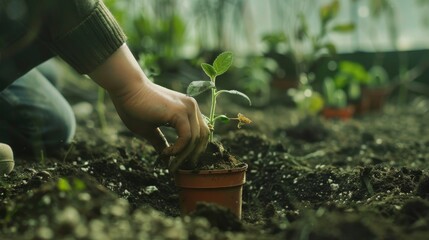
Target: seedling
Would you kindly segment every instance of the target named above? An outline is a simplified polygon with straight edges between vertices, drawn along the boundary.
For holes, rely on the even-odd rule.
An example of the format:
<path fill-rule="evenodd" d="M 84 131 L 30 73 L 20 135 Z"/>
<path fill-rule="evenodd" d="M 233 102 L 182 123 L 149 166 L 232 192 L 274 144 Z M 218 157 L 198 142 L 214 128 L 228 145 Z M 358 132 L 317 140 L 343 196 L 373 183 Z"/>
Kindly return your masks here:
<path fill-rule="evenodd" d="M 215 123 L 218 121 L 225 122 L 229 122 L 230 120 L 234 120 L 238 121 L 238 129 L 243 125 L 251 123 L 251 120 L 240 113 L 234 118 L 229 117 L 225 115 L 216 115 L 216 109 L 217 99 L 221 94 L 226 93 L 237 95 L 242 97 L 246 99 L 251 106 L 251 101 L 249 97 L 245 94 L 236 90 L 218 90 L 216 86 L 216 78 L 221 75 L 225 73 L 230 67 L 232 63 L 233 59 L 233 54 L 230 52 L 223 52 L 214 60 L 213 65 L 206 63 L 202 63 L 201 66 L 206 75 L 210 78 L 210 81 L 194 81 L 190 83 L 187 89 L 187 95 L 193 97 L 201 94 L 206 91 L 211 90 L 211 104 L 209 116 L 205 116 L 205 119 L 210 129 L 209 140 L 211 142 L 213 142 L 213 135 L 215 127 Z"/>

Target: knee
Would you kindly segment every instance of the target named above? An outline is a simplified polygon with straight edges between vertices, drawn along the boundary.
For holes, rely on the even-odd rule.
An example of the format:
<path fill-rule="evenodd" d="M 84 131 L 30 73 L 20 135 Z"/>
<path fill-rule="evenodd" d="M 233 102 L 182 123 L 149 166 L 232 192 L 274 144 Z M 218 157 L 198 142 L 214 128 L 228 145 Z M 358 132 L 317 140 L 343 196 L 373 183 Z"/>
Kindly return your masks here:
<path fill-rule="evenodd" d="M 75 133 L 76 127 L 76 122 L 75 117 L 70 106 L 66 104 L 63 109 L 51 112 L 45 116 L 49 116 L 40 127 L 42 131 L 41 134 L 41 139 L 45 148 L 52 148 L 61 147 L 71 143 Z"/>

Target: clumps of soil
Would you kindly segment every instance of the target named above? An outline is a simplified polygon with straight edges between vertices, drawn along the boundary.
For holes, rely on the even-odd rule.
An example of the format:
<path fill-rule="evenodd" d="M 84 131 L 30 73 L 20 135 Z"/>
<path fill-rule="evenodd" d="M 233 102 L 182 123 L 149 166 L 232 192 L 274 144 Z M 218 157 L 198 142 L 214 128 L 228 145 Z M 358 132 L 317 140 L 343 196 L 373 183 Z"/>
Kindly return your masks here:
<path fill-rule="evenodd" d="M 279 148 L 283 148 L 282 144 L 278 144 L 274 146 L 264 134 L 257 133 L 253 132 L 249 132 L 244 130 L 239 131 L 231 132 L 227 138 L 222 139 L 222 144 L 227 147 L 228 151 L 230 152 L 235 156 L 246 156 L 251 155 L 255 158 L 261 157 L 267 155 L 271 147 Z"/>
<path fill-rule="evenodd" d="M 133 211 L 128 202 L 99 184 L 91 177 L 82 175 L 78 178 L 70 177 L 59 179 L 54 179 L 44 184 L 39 188 L 20 196 L 15 203 L 6 207 L 1 205 L 0 210 L 4 232 L 1 239 L 138 239 L 211 239 L 210 236 L 218 236 L 214 239 L 238 239 L 232 234 L 228 237 L 210 224 L 205 218 L 192 218 L 167 217 L 162 213 L 147 206 L 143 206 Z M 18 233 L 20 238 L 15 238 Z"/>
<path fill-rule="evenodd" d="M 311 117 L 306 117 L 296 125 L 281 131 L 280 132 L 294 139 L 303 141 L 311 143 L 323 141 L 329 134 L 329 132 L 323 124 L 319 118 Z"/>
<path fill-rule="evenodd" d="M 192 166 L 188 163 L 183 164 L 180 169 L 187 170 L 202 170 L 225 169 L 230 169 L 238 167 L 244 165 L 241 162 L 227 151 L 220 142 L 209 142 L 205 152 L 201 154 L 197 162 L 197 166 Z"/>
<path fill-rule="evenodd" d="M 396 222 L 399 224 L 407 226 L 416 227 L 420 226 L 421 227 L 427 227 L 427 223 L 429 220 L 429 202 L 418 198 L 413 198 L 415 199 L 408 200 L 401 209 L 399 213 L 396 218 Z"/>
<path fill-rule="evenodd" d="M 195 211 L 192 212 L 191 217 L 202 217 L 208 220 L 212 227 L 216 227 L 220 230 L 225 231 L 239 231 L 243 230 L 243 225 L 237 217 L 228 209 L 217 204 L 213 204 L 204 202 L 201 202 L 197 204 Z"/>
<path fill-rule="evenodd" d="M 418 185 L 417 186 L 416 190 L 416 194 L 422 198 L 425 199 L 429 200 L 429 176 L 423 176 L 420 180 Z"/>
<path fill-rule="evenodd" d="M 179 197 L 170 172 L 156 164 L 157 153 L 146 142 L 137 140 L 130 135 L 120 134 L 120 120 L 109 115 L 112 124 L 110 134 L 102 134 L 91 119 L 76 119 L 80 122 L 74 146 L 54 157 L 49 151 L 43 164 L 33 156 L 17 159 L 14 171 L 0 180 L 0 239 L 235 239 L 265 240 L 298 239 L 427 239 L 429 226 L 429 175 L 428 171 L 429 149 L 428 108 L 426 104 L 424 109 L 411 105 L 405 108 L 389 106 L 382 114 L 371 114 L 347 121 L 333 121 L 321 120 L 322 125 L 310 127 L 307 123 L 309 135 L 315 129 L 326 128 L 328 133 L 321 142 L 312 142 L 303 134 L 291 135 L 301 124 L 295 125 L 301 115 L 297 112 L 274 107 L 258 111 L 251 119 L 263 119 L 255 129 L 247 128 L 228 132 L 228 137 L 219 136 L 226 149 L 210 146 L 213 151 L 205 154 L 218 156 L 222 160 L 208 161 L 207 166 L 230 161 L 229 155 L 237 156 L 248 165 L 246 183 L 243 187 L 242 229 L 227 212 L 212 206 L 203 206 L 191 216 L 179 217 Z M 67 179 L 72 189 L 58 188 L 58 178 Z M 260 127 L 264 122 L 267 127 Z"/>

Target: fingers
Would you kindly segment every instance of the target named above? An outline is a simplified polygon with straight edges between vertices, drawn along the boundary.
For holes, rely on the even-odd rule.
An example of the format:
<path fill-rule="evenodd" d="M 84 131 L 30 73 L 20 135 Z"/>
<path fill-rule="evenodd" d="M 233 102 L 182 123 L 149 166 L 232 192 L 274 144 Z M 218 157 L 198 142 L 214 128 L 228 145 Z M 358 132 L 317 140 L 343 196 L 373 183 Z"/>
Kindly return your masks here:
<path fill-rule="evenodd" d="M 197 108 L 195 106 L 191 106 L 190 113 L 188 113 L 187 118 L 188 119 L 186 119 L 189 124 L 190 128 L 190 139 L 189 139 L 187 144 L 183 151 L 180 151 L 179 153 L 171 164 L 170 166 L 170 170 L 171 172 L 175 172 L 182 163 L 188 160 L 189 160 L 191 154 L 194 150 L 196 145 L 195 144 L 197 139 L 199 138 L 200 132 L 199 122 L 196 113 Z M 182 141 L 181 137 L 182 137 L 180 132 L 178 130 L 178 136 L 179 136 L 175 144 L 184 144 Z"/>
<path fill-rule="evenodd" d="M 209 130 L 200 112 L 197 104 L 193 98 L 192 98 L 193 107 L 190 107 L 190 111 L 188 115 L 189 125 L 190 123 L 191 136 L 186 148 L 177 155 L 175 159 L 170 166 L 170 171 L 174 172 L 184 161 L 190 161 L 191 165 L 195 166 L 199 156 L 205 149 L 207 145 L 208 141 L 208 134 Z M 180 134 L 178 131 L 178 133 L 180 139 Z M 180 141 L 178 140 L 176 144 Z"/>
<path fill-rule="evenodd" d="M 197 139 L 196 143 L 196 147 L 191 155 L 191 159 L 190 160 L 193 165 L 196 165 L 197 162 L 199 157 L 205 150 L 207 146 L 209 139 L 208 137 L 209 133 L 209 129 L 206 123 L 203 118 L 202 114 L 198 111 L 200 110 L 198 108 L 197 111 L 196 116 L 198 117 L 198 121 L 200 129 L 199 139 Z"/>
<path fill-rule="evenodd" d="M 175 128 L 178 136 L 174 144 L 163 150 L 162 154 L 169 155 L 169 156 L 176 155 L 183 151 L 188 145 L 192 140 L 192 130 L 191 123 L 187 118 L 181 117 L 176 117 L 175 119 L 171 121 L 171 127 Z"/>

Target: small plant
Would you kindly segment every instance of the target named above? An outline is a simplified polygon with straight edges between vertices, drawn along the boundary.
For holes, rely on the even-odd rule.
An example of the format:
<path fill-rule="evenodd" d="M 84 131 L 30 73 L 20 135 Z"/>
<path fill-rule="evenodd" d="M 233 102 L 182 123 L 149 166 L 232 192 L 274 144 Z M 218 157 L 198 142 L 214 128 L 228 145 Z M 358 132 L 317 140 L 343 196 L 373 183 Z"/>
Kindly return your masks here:
<path fill-rule="evenodd" d="M 216 86 L 216 78 L 221 75 L 225 73 L 230 67 L 232 63 L 233 59 L 233 54 L 230 52 L 223 52 L 214 60 L 213 65 L 206 63 L 202 63 L 201 66 L 203 70 L 210 79 L 210 81 L 194 81 L 190 83 L 187 89 L 187 95 L 193 97 L 198 95 L 206 91 L 211 90 L 211 104 L 209 116 L 204 116 L 210 129 L 209 141 L 213 143 L 213 135 L 215 127 L 215 123 L 218 121 L 225 122 L 229 122 L 230 120 L 234 120 L 238 121 L 238 127 L 239 129 L 242 125 L 251 123 L 251 120 L 239 112 L 236 118 L 232 118 L 225 115 L 216 115 L 216 109 L 217 99 L 221 94 L 226 93 L 238 95 L 246 99 L 251 106 L 251 101 L 249 97 L 245 94 L 236 90 L 218 90 Z"/>
<path fill-rule="evenodd" d="M 361 64 L 355 62 L 349 61 L 340 61 L 338 71 L 333 80 L 336 88 L 341 89 L 346 93 L 347 100 L 352 101 L 357 101 L 361 96 L 361 85 L 367 85 L 371 79 L 369 74 Z"/>
<path fill-rule="evenodd" d="M 344 90 L 337 87 L 333 79 L 331 78 L 326 78 L 324 81 L 323 85 L 323 89 L 326 101 L 326 105 L 330 107 L 339 108 L 343 108 L 347 106 L 347 98 L 346 94 Z"/>
<path fill-rule="evenodd" d="M 371 88 L 374 88 L 386 86 L 388 83 L 388 75 L 386 71 L 383 67 L 379 66 L 375 65 L 377 66 L 374 66 L 368 71 L 370 76 L 367 86 Z"/>
<path fill-rule="evenodd" d="M 288 90 L 288 94 L 292 99 L 295 104 L 300 111 L 310 115 L 314 115 L 318 113 L 323 108 L 324 102 L 323 97 L 318 92 L 313 90 L 311 86 L 307 84 L 306 85 L 302 84 L 297 88 L 292 88 Z"/>

